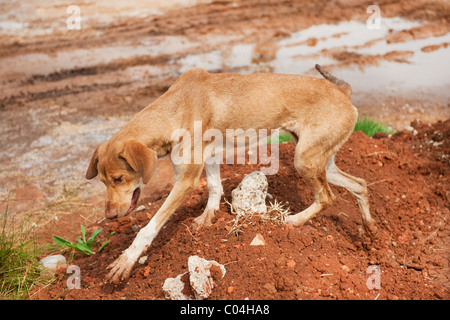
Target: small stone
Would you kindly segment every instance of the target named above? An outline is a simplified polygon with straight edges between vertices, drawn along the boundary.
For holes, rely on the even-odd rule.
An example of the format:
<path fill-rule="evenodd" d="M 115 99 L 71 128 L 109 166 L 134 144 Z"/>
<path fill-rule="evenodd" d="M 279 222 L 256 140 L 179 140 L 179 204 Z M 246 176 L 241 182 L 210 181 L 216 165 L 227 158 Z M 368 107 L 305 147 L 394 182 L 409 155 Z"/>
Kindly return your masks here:
<path fill-rule="evenodd" d="M 135 209 L 136 213 L 138 211 L 142 211 L 148 209 L 143 205 L 141 205 Z"/>
<path fill-rule="evenodd" d="M 267 283 L 262 287 L 265 289 L 270 293 L 273 294 L 277 293 L 277 289 L 276 288 L 273 284 L 269 283 Z"/>
<path fill-rule="evenodd" d="M 292 259 L 288 259 L 290 260 L 287 260 L 286 264 L 288 268 L 295 268 L 296 264 L 296 262 Z"/>
<path fill-rule="evenodd" d="M 264 237 L 259 233 L 257 233 L 253 239 L 250 244 L 252 246 L 258 246 L 265 245 L 266 243 Z"/>
<path fill-rule="evenodd" d="M 143 273 L 144 277 L 145 277 L 147 278 L 150 274 L 151 268 L 150 266 L 146 266 L 145 268 L 144 266 Z"/>
<path fill-rule="evenodd" d="M 66 260 L 64 256 L 62 255 L 52 255 L 44 258 L 39 261 L 40 266 L 41 264 L 42 272 L 45 274 L 50 275 L 54 275 L 57 270 L 61 268 L 66 268 L 67 266 Z"/>
<path fill-rule="evenodd" d="M 139 264 L 144 264 L 148 258 L 148 256 L 142 256 L 138 261 Z"/>

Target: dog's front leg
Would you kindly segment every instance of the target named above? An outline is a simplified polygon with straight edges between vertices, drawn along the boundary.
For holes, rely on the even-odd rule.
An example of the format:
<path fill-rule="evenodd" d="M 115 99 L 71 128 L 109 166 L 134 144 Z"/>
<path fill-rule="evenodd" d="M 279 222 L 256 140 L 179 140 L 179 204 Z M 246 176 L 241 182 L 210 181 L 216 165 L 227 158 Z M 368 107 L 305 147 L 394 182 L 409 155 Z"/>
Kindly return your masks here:
<path fill-rule="evenodd" d="M 196 166 L 189 172 L 179 175 L 179 180 L 175 183 L 173 188 L 165 202 L 146 226 L 140 230 L 130 247 L 124 251 L 118 259 L 108 266 L 108 269 L 111 269 L 106 278 L 109 281 L 113 283 L 117 283 L 128 278 L 135 263 L 144 251 L 152 242 L 162 227 L 190 192 L 195 188 L 202 169 L 202 167 Z"/>
<path fill-rule="evenodd" d="M 205 168 L 207 180 L 207 184 L 209 191 L 209 195 L 206 207 L 202 215 L 194 219 L 194 228 L 199 229 L 204 226 L 206 227 L 211 226 L 214 215 L 217 210 L 219 210 L 220 202 L 221 198 L 223 194 L 223 189 L 221 180 L 220 175 L 220 164 L 216 163 L 210 164 L 205 164 Z"/>

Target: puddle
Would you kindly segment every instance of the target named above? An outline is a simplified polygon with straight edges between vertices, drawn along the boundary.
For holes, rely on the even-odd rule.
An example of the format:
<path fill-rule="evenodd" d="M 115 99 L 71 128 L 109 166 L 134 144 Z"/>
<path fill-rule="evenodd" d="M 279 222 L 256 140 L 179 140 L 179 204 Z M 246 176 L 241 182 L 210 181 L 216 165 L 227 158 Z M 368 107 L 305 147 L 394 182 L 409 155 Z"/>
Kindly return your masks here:
<path fill-rule="evenodd" d="M 313 26 L 295 33 L 289 37 L 273 44 L 273 54 L 266 54 L 262 60 L 256 44 L 241 44 L 220 50 L 199 54 L 189 55 L 182 59 L 177 61 L 181 66 L 177 72 L 181 73 L 194 66 L 201 67 L 211 71 L 234 69 L 241 73 L 249 73 L 257 71 L 264 65 L 272 72 L 291 74 L 308 74 L 319 76 L 313 67 L 317 63 L 324 65 L 336 65 L 339 71 L 334 71 L 351 84 L 355 91 L 371 91 L 377 88 L 408 91 L 426 87 L 432 89 L 438 87 L 442 92 L 442 86 L 447 88 L 450 84 L 450 47 L 444 48 L 429 52 L 424 52 L 420 50 L 426 46 L 450 42 L 450 32 L 443 36 L 395 43 L 387 43 L 385 37 L 391 32 L 396 32 L 420 26 L 420 23 L 397 18 L 383 18 L 381 28 L 372 30 L 368 29 L 365 23 L 354 21 L 344 22 L 334 25 L 324 24 Z M 378 58 L 378 65 L 366 65 L 354 67 L 340 67 L 338 60 L 323 53 L 335 50 L 344 50 L 361 55 L 382 55 L 395 51 L 411 51 L 410 56 L 406 57 L 404 62 L 393 62 Z"/>
<path fill-rule="evenodd" d="M 198 67 L 206 69 L 211 71 L 220 69 L 224 63 L 222 55 L 222 51 L 218 50 L 212 52 L 201 54 L 190 55 L 177 61 L 183 66 L 178 70 L 179 74 L 184 72 L 190 68 L 194 67 Z"/>
<path fill-rule="evenodd" d="M 419 26 L 421 23 L 409 21 L 396 17 L 394 18 L 384 18 L 379 29 L 368 29 L 365 23 L 354 21 L 346 21 L 334 25 L 326 24 L 316 25 L 293 34 L 288 38 L 279 42 L 278 45 L 282 47 L 278 52 L 279 58 L 286 57 L 291 57 L 297 55 L 307 55 L 317 53 L 324 49 L 329 49 L 338 47 L 342 48 L 362 45 L 376 39 L 384 38 L 391 29 L 394 32 Z M 301 44 L 310 38 L 315 38 L 319 40 L 312 47 L 307 44 L 295 46 L 295 44 Z"/>
<path fill-rule="evenodd" d="M 420 48 L 414 51 L 414 47 L 404 43 L 404 49 L 408 48 L 415 54 L 408 59 L 409 63 L 402 63 L 385 61 L 381 61 L 378 66 L 366 66 L 363 73 L 357 70 L 347 69 L 343 69 L 339 70 L 339 76 L 352 83 L 352 87 L 356 90 L 366 90 L 371 87 L 375 86 L 382 87 L 381 89 L 396 92 L 402 90 L 408 91 L 428 89 L 437 91 L 450 97 L 448 89 L 450 82 L 449 73 L 450 75 L 450 48 L 441 49 L 433 52 L 427 53 L 421 52 Z M 450 41 L 450 36 L 445 36 L 446 41 Z"/>
<path fill-rule="evenodd" d="M 293 34 L 290 38 L 281 41 L 276 44 L 280 47 L 273 63 L 274 72 L 280 73 L 299 74 L 308 74 L 316 63 L 327 65 L 336 63 L 337 61 L 331 58 L 325 57 L 320 53 L 324 50 L 342 49 L 365 45 L 377 39 L 381 39 L 385 37 L 390 29 L 396 32 L 404 29 L 408 29 L 419 25 L 418 23 L 408 21 L 398 18 L 384 18 L 380 29 L 369 30 L 364 23 L 354 21 L 344 22 L 334 25 L 323 24 L 314 26 Z M 311 46 L 309 39 L 315 39 Z"/>
<path fill-rule="evenodd" d="M 182 73 L 193 67 L 200 67 L 210 71 L 225 70 L 239 68 L 252 68 L 253 60 L 256 44 L 239 44 L 223 50 L 217 50 L 206 53 L 189 55 L 179 60 L 171 62 L 180 64 L 181 68 L 178 69 L 178 73 Z M 249 73 L 249 71 L 240 70 L 241 73 Z"/>

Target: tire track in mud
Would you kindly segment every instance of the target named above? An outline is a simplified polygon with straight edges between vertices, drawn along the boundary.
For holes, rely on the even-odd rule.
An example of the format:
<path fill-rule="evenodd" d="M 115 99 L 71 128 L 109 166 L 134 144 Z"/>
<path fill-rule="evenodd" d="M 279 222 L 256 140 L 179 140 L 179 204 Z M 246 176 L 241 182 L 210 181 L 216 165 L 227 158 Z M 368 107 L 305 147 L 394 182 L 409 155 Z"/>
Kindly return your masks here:
<path fill-rule="evenodd" d="M 36 74 L 23 81 L 24 84 L 33 84 L 37 82 L 54 82 L 79 76 L 93 75 L 121 70 L 131 67 L 145 65 L 163 65 L 169 62 L 174 56 L 163 55 L 161 56 L 140 56 L 127 59 L 121 59 L 113 61 L 109 63 L 101 64 L 89 67 L 84 67 L 69 69 L 65 69 L 47 74 L 49 75 Z"/>
<path fill-rule="evenodd" d="M 69 50 L 75 48 L 91 48 L 113 43 L 120 43 L 127 40 L 158 35 L 164 36 L 173 35 L 196 35 L 214 32 L 245 32 L 250 35 L 263 38 L 281 33 L 297 31 L 301 27 L 305 27 L 319 23 L 330 23 L 347 20 L 356 17 L 367 17 L 366 8 L 374 3 L 370 0 L 362 1 L 331 1 L 323 0 L 311 2 L 307 0 L 285 1 L 275 0 L 269 1 L 248 0 L 244 1 L 215 1 L 210 4 L 202 4 L 187 8 L 171 10 L 160 16 L 151 16 L 143 18 L 120 18 L 117 23 L 99 25 L 83 28 L 82 33 L 78 32 L 60 33 L 49 36 L 32 37 L 20 39 L 9 38 L 3 39 L 4 43 L 0 49 L 0 57 L 33 52 L 46 53 L 52 53 L 59 50 Z M 450 19 L 450 5 L 444 1 L 430 2 L 418 0 L 399 3 L 392 0 L 378 1 L 378 6 L 383 8 L 383 16 L 388 17 L 396 16 L 405 17 L 416 20 L 439 21 Z"/>
<path fill-rule="evenodd" d="M 320 1 L 312 3 L 306 0 L 294 1 L 281 1 L 277 0 L 267 1 L 250 0 L 245 2 L 227 1 L 215 1 L 211 4 L 201 4 L 196 6 L 168 11 L 164 15 L 141 18 L 121 18 L 118 22 L 107 25 L 100 25 L 83 29 L 83 33 L 58 34 L 50 36 L 40 36 L 36 39 L 15 41 L 0 48 L 0 58 L 19 54 L 36 53 L 52 55 L 59 51 L 68 51 L 76 49 L 90 49 L 126 43 L 139 43 L 143 40 L 158 36 L 169 36 L 182 35 L 188 38 L 203 37 L 203 41 L 207 41 L 205 35 L 238 34 L 246 42 L 257 42 L 274 41 L 288 36 L 295 31 L 319 23 L 333 23 L 357 17 L 366 17 L 365 9 L 372 1 Z M 49 74 L 34 74 L 25 79 L 19 80 L 20 87 L 41 82 L 51 83 L 83 76 L 92 76 L 124 70 L 130 67 L 150 65 L 165 65 L 191 53 L 203 52 L 205 48 L 200 47 L 182 52 L 152 56 L 144 55 L 120 59 L 91 66 L 83 66 L 58 70 Z M 99 84 L 92 77 L 94 83 L 79 85 L 74 84 L 64 88 L 52 88 L 39 92 L 26 92 L 26 88 L 0 99 L 0 109 L 4 109 L 7 105 L 58 97 L 85 92 L 93 92 L 129 85 L 132 81 L 118 79 L 112 82 Z M 427 18 L 432 21 L 450 17 L 449 10 L 445 10 L 449 5 L 442 2 L 428 3 L 419 0 L 400 5 L 394 1 L 380 1 L 379 6 L 383 8 L 383 15 L 405 15 L 416 18 Z M 204 43 L 208 50 L 220 48 L 222 44 L 211 45 Z M 222 46 L 229 44 L 230 40 L 225 40 Z M 97 35 L 100 30 L 101 36 Z"/>
<path fill-rule="evenodd" d="M 24 93 L 22 90 L 19 94 L 10 96 L 6 98 L 0 99 L 0 110 L 3 110 L 12 105 L 16 107 L 21 107 L 30 102 L 48 99 L 58 98 L 70 95 L 74 95 L 84 93 L 89 93 L 108 90 L 138 83 L 135 79 L 134 81 L 119 81 L 108 83 L 97 84 L 95 83 L 91 85 L 82 85 L 78 86 L 76 85 L 66 86 L 62 89 L 51 89 L 44 91 Z M 143 88 L 155 96 L 160 95 L 166 91 L 169 87 L 169 85 L 161 84 L 163 85 L 149 87 L 149 85 Z"/>
<path fill-rule="evenodd" d="M 0 109 L 4 109 L 8 105 L 14 104 L 23 105 L 24 102 L 27 102 L 41 100 L 49 98 L 56 98 L 68 95 L 77 94 L 87 92 L 93 92 L 112 88 L 116 88 L 120 87 L 124 85 L 130 84 L 133 82 L 111 82 L 113 83 L 101 84 L 97 84 L 77 86 L 67 86 L 63 89 L 51 89 L 46 91 L 34 92 L 25 93 L 21 91 L 18 95 L 13 95 L 3 99 L 0 99 Z"/>
<path fill-rule="evenodd" d="M 40 74 L 35 74 L 28 78 L 20 81 L 21 85 L 32 85 L 43 82 L 50 83 L 54 83 L 63 80 L 83 76 L 92 76 L 109 73 L 126 69 L 132 67 L 146 65 L 164 65 L 174 58 L 168 55 L 160 56 L 140 56 L 127 59 L 121 59 L 115 60 L 109 63 L 101 64 L 89 67 L 82 67 L 70 69 L 63 69 L 46 75 Z M 57 98 L 69 95 L 83 93 L 101 91 L 129 85 L 140 82 L 139 80 L 120 80 L 120 78 L 116 81 L 105 83 L 94 83 L 87 85 L 68 84 L 63 88 L 53 88 L 45 91 L 33 92 L 19 91 L 19 93 L 0 99 L 0 109 L 4 109 L 6 106 L 16 104 L 21 107 L 25 102 L 41 100 L 49 98 Z M 164 84 L 155 86 L 156 91 L 159 93 L 166 91 L 168 86 Z M 157 74 L 155 78 L 160 77 Z"/>

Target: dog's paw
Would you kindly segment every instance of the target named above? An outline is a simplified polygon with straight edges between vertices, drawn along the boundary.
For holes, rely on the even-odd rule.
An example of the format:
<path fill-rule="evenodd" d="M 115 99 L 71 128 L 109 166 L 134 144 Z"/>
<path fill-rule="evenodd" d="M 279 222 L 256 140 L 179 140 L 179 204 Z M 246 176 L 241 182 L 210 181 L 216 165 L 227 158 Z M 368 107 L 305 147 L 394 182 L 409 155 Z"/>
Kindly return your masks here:
<path fill-rule="evenodd" d="M 215 214 L 215 209 L 210 208 L 206 208 L 202 215 L 201 215 L 194 219 L 193 224 L 193 226 L 194 230 L 198 231 L 199 230 L 203 227 L 210 227 L 212 224 L 212 220 Z"/>
<path fill-rule="evenodd" d="M 372 218 L 371 220 L 364 223 L 363 221 L 363 223 L 364 229 L 370 238 L 371 240 L 375 240 L 377 237 L 377 235 L 378 229 L 374 220 Z"/>
<path fill-rule="evenodd" d="M 108 281 L 117 284 L 129 278 L 130 274 L 136 260 L 130 258 L 126 252 L 123 252 L 120 257 L 107 267 L 111 271 L 107 274 L 106 279 Z"/>

